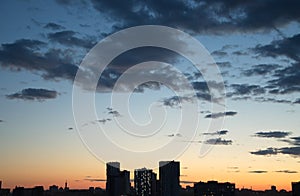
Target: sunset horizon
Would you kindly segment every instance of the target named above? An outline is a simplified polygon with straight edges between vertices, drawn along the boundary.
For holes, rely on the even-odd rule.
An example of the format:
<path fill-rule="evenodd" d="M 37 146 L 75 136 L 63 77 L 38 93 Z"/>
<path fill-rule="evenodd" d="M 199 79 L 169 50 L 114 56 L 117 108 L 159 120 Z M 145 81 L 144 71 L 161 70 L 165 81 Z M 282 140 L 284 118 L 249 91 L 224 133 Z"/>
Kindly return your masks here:
<path fill-rule="evenodd" d="M 16 186 L 31 187 L 42 185 L 45 190 L 54 185 L 64 188 L 66 180 L 70 189 L 86 189 L 90 187 L 100 187 L 105 190 L 107 177 L 106 162 L 120 161 L 120 168 L 111 184 L 117 187 L 128 177 L 126 172 L 121 174 L 124 169 L 130 171 L 131 184 L 136 192 L 140 190 L 134 183 L 135 169 L 146 168 L 152 171 L 137 173 L 140 177 L 135 182 L 143 184 L 144 176 L 148 176 L 150 180 L 159 182 L 159 161 L 180 161 L 180 181 L 182 187 L 191 186 L 195 192 L 207 185 L 201 183 L 194 187 L 194 183 L 213 181 L 234 183 L 236 189 L 269 190 L 275 185 L 278 190 L 292 191 L 292 182 L 300 182 L 300 11 L 300 1 L 293 0 L 239 1 L 180 0 L 146 1 L 65 0 L 39 1 L 4 0 L 0 4 L 0 23 L 1 27 L 0 46 L 0 104 L 0 179 L 3 188 L 8 188 L 12 191 Z"/>

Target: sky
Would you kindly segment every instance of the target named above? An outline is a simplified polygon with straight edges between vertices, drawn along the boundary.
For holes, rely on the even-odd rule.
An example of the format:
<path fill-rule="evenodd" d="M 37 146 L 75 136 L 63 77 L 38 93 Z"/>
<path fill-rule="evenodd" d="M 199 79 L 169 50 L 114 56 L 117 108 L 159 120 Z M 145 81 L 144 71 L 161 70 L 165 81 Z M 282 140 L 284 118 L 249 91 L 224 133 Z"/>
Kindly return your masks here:
<path fill-rule="evenodd" d="M 44 185 L 46 187 L 55 184 L 62 186 L 67 179 L 70 188 L 86 188 L 90 186 L 99 186 L 105 188 L 105 163 L 111 161 L 121 161 L 121 169 L 131 170 L 146 167 L 158 172 L 158 160 L 180 160 L 182 184 L 203 181 L 213 180 L 234 182 L 238 188 L 268 189 L 273 184 L 279 189 L 291 190 L 291 181 L 300 181 L 300 123 L 299 119 L 300 89 L 300 2 L 291 0 L 255 1 L 188 1 L 170 0 L 158 1 L 116 0 L 112 1 L 78 0 L 35 1 L 27 0 L 3 0 L 0 7 L 0 104 L 0 179 L 5 187 Z M 138 47 L 128 47 L 134 43 L 142 44 Z M 206 61 L 197 64 L 193 59 Z M 169 47 L 158 47 L 166 43 Z M 177 52 L 182 50 L 185 56 Z"/>

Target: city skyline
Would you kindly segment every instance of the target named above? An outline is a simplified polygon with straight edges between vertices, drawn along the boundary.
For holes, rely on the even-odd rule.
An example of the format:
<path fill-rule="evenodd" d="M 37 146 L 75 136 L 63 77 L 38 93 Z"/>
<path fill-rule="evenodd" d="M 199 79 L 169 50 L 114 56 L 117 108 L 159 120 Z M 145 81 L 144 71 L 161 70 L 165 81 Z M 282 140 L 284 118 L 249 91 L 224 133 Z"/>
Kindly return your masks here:
<path fill-rule="evenodd" d="M 180 179 L 181 183 L 217 180 L 221 182 L 234 182 L 236 188 L 251 188 L 257 190 L 265 190 L 276 184 L 277 189 L 291 190 L 291 183 L 300 181 L 300 93 L 300 2 L 292 0 L 254 1 L 233 2 L 229 1 L 188 0 L 144 1 L 130 0 L 126 2 L 122 1 L 67 0 L 39 1 L 4 0 L 0 4 L 0 23 L 1 27 L 0 46 L 0 179 L 3 187 L 13 188 L 17 186 L 33 187 L 38 184 L 48 187 L 54 184 L 64 185 L 65 181 L 73 188 L 106 187 L 106 163 L 114 160 L 122 163 L 120 170 L 130 171 L 130 179 L 134 178 L 134 169 L 146 167 L 158 175 L 159 170 L 158 161 L 175 160 L 180 162 Z"/>

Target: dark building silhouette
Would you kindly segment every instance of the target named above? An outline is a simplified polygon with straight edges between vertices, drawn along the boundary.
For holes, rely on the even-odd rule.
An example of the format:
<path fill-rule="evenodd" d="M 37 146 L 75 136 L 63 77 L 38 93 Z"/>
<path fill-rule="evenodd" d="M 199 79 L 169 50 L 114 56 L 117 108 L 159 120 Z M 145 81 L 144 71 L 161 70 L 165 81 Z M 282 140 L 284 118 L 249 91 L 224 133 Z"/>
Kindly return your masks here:
<path fill-rule="evenodd" d="M 13 188 L 12 196 L 43 196 L 44 194 L 44 190 L 43 186 L 37 186 L 33 188 L 16 187 L 15 188 L 14 190 Z"/>
<path fill-rule="evenodd" d="M 120 163 L 118 162 L 110 162 L 106 164 L 106 174 L 107 178 L 106 185 L 106 191 L 108 196 L 120 196 L 121 192 L 120 191 L 120 178 L 119 180 L 120 174 Z"/>
<path fill-rule="evenodd" d="M 207 182 L 199 182 L 194 184 L 194 195 L 197 196 L 219 196 L 234 196 L 235 194 L 235 184 L 227 182 L 223 183 L 219 183 L 216 181 L 209 181 Z"/>
<path fill-rule="evenodd" d="M 170 161 L 160 161 L 159 164 L 159 185 L 160 191 L 159 191 L 161 196 L 179 196 L 180 188 L 180 182 L 179 178 L 180 174 L 180 162 Z"/>
<path fill-rule="evenodd" d="M 121 194 L 125 195 L 129 195 L 131 190 L 130 189 L 131 186 L 130 181 L 130 172 L 126 170 L 122 171 L 120 173 L 120 186 Z"/>
<path fill-rule="evenodd" d="M 120 171 L 120 163 L 118 162 L 110 162 L 106 164 L 106 174 L 107 178 L 106 185 L 106 191 L 108 196 L 115 196 L 126 195 L 130 193 L 130 172 L 126 170 L 122 171 Z"/>
<path fill-rule="evenodd" d="M 0 196 L 9 196 L 10 194 L 10 189 L 2 189 L 2 181 L 0 181 Z"/>
<path fill-rule="evenodd" d="M 300 196 L 300 181 L 298 182 L 292 182 L 292 195 L 295 196 Z"/>

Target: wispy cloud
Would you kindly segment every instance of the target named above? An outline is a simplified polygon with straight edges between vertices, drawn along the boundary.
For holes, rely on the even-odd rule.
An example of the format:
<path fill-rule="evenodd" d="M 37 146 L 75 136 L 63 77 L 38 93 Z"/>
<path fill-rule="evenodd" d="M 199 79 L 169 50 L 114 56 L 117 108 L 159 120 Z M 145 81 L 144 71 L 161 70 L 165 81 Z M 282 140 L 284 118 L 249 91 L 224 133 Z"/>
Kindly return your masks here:
<path fill-rule="evenodd" d="M 218 118 L 226 116 L 233 116 L 237 114 L 237 112 L 233 111 L 229 111 L 225 112 L 215 113 L 205 115 L 205 118 Z"/>
<path fill-rule="evenodd" d="M 276 155 L 278 152 L 279 151 L 275 148 L 273 148 L 269 147 L 271 148 L 257 150 L 257 151 L 250 152 L 251 154 L 258 155 Z"/>
<path fill-rule="evenodd" d="M 259 132 L 255 133 L 254 137 L 255 136 L 257 137 L 270 138 L 282 138 L 286 137 L 291 134 L 291 132 L 281 131 L 271 131 L 267 132 Z"/>
<path fill-rule="evenodd" d="M 204 135 L 225 135 L 230 131 L 226 130 L 221 130 L 219 131 L 218 131 L 210 133 L 208 132 L 202 134 Z"/>
<path fill-rule="evenodd" d="M 65 28 L 64 26 L 63 28 L 63 26 L 56 23 L 50 22 L 48 23 L 45 25 L 44 24 L 44 28 L 54 30 L 61 30 Z"/>
<path fill-rule="evenodd" d="M 277 170 L 279 171 L 274 171 L 278 173 L 283 173 L 292 174 L 299 173 L 297 171 L 289 170 Z"/>
<path fill-rule="evenodd" d="M 268 171 L 262 170 L 255 170 L 251 171 L 248 171 L 248 173 L 262 174 L 267 173 L 268 173 Z"/>
<path fill-rule="evenodd" d="M 211 138 L 213 139 L 209 139 L 204 142 L 205 144 L 216 145 L 232 145 L 233 141 L 232 143 L 232 140 L 228 140 L 220 138 Z"/>

